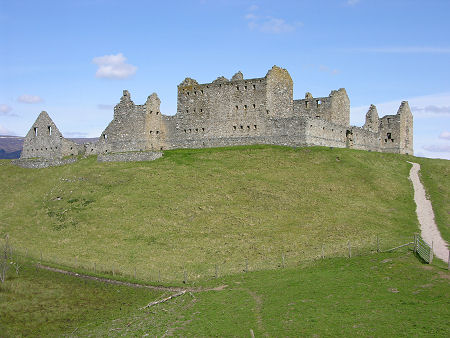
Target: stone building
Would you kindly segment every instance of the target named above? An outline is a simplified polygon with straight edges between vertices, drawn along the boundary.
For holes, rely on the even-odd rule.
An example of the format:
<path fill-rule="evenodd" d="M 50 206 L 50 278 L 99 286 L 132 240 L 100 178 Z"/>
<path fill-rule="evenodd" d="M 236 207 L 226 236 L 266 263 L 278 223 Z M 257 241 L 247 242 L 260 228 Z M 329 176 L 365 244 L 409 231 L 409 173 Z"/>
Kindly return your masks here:
<path fill-rule="evenodd" d="M 28 158 L 59 159 L 68 156 L 77 155 L 84 151 L 84 147 L 77 144 L 69 140 L 65 139 L 52 120 L 46 112 L 42 111 L 27 134 L 24 140 L 23 149 L 21 154 L 21 158 L 30 159 Z"/>
<path fill-rule="evenodd" d="M 130 93 L 125 89 L 119 103 L 115 106 L 113 119 L 102 133 L 97 143 L 86 145 L 84 151 L 88 154 L 101 154 L 143 151 L 158 151 L 166 149 L 216 147 L 235 145 L 266 144 L 293 146 L 328 146 L 407 154 L 413 154 L 413 119 L 408 103 L 402 102 L 396 115 L 389 115 L 379 118 L 376 107 L 371 105 L 367 113 L 365 124 L 361 127 L 350 126 L 350 102 L 345 89 L 333 90 L 328 97 L 314 97 L 307 92 L 304 99 L 293 100 L 293 82 L 287 70 L 274 66 L 263 78 L 245 79 L 240 71 L 229 80 L 221 76 L 211 83 L 199 84 L 195 79 L 187 78 L 178 85 L 177 110 L 176 115 L 163 115 L 160 110 L 160 100 L 155 93 L 151 94 L 143 105 L 137 105 L 131 100 Z M 64 146 L 64 151 L 58 152 L 53 148 L 42 150 L 38 156 L 65 156 L 69 146 Z M 26 145 L 31 146 L 33 138 L 33 126 L 27 136 Z M 32 155 L 28 150 L 23 152 L 24 157 Z M 61 136 L 60 141 L 65 144 L 65 140 Z M 50 139 L 48 132 L 45 137 Z"/>

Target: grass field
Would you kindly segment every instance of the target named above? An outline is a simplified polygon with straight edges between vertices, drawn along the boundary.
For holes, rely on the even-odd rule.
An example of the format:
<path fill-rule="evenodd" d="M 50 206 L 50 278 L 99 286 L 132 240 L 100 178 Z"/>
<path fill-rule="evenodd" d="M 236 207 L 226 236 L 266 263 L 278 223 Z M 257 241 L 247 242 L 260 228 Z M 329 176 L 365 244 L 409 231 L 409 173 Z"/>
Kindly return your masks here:
<path fill-rule="evenodd" d="M 18 276 L 13 276 L 0 288 L 0 331 L 2 336 L 145 336 L 237 336 L 250 337 L 250 329 L 257 336 L 368 336 L 372 337 L 411 336 L 449 337 L 450 329 L 450 273 L 438 262 L 428 265 L 422 263 L 408 250 L 403 249 L 397 252 L 375 254 L 350 258 L 334 258 L 317 261 L 309 266 L 243 273 L 212 280 L 204 280 L 198 283 L 204 287 L 222 286 L 221 291 L 192 292 L 145 310 L 140 309 L 151 300 L 165 298 L 170 293 L 107 285 L 47 271 L 38 271 L 27 265 Z"/>
<path fill-rule="evenodd" d="M 411 156 L 319 147 L 293 149 L 288 147 L 263 146 L 165 151 L 164 157 L 153 162 L 115 163 L 97 163 L 95 157 L 84 158 L 74 165 L 35 170 L 14 167 L 7 161 L 0 161 L 0 236 L 8 233 L 15 248 L 38 258 L 42 251 L 43 261 L 68 266 L 96 267 L 101 270 L 113 270 L 131 276 L 136 268 L 138 277 L 144 280 L 156 280 L 159 273 L 166 282 L 181 281 L 185 269 L 191 280 L 213 275 L 216 264 L 220 274 L 235 273 L 244 270 L 246 264 L 253 268 L 265 269 L 279 266 L 284 255 L 286 265 L 295 266 L 298 262 L 319 257 L 323 245 L 326 256 L 345 255 L 350 240 L 354 253 L 374 251 L 378 234 L 383 248 L 408 242 L 418 227 L 411 184 L 408 178 Z M 449 216 L 443 212 L 440 222 Z M 448 197 L 448 184 L 443 195 Z M 442 201 L 442 210 L 448 206 Z"/>
<path fill-rule="evenodd" d="M 92 325 L 97 326 L 123 316 L 129 316 L 137 306 L 143 306 L 161 296 L 163 292 L 144 289 L 110 285 L 76 278 L 44 270 L 36 270 L 29 262 L 23 263 L 18 275 L 13 269 L 9 271 L 8 278 L 5 283 L 0 283 L 0 337 L 33 336 L 59 336 L 63 333 L 68 334 L 77 331 L 80 326 Z"/>
<path fill-rule="evenodd" d="M 177 336 L 250 336 L 250 328 L 256 336 L 376 336 L 380 337 L 405 336 L 426 336 L 447 337 L 450 332 L 450 272 L 436 266 L 427 266 L 420 263 L 410 251 L 391 254 L 379 254 L 349 259 L 335 258 L 319 262 L 310 267 L 258 272 L 237 275 L 221 279 L 216 283 L 228 286 L 222 291 L 214 291 L 184 296 L 144 312 L 138 312 L 113 323 L 104 322 L 96 328 L 90 327 L 85 331 L 81 330 L 80 334 L 91 332 L 101 336 L 112 327 L 121 328 L 118 332 L 131 332 L 137 335 L 161 336 L 169 332 Z"/>

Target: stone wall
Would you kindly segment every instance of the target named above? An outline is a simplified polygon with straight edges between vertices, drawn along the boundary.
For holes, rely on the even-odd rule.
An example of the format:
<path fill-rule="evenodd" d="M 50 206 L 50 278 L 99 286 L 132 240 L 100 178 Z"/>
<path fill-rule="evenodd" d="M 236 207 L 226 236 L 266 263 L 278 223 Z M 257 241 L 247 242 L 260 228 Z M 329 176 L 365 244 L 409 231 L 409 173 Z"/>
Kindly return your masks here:
<path fill-rule="evenodd" d="M 71 158 L 65 159 L 42 159 L 44 158 L 27 159 L 21 158 L 12 160 L 12 164 L 25 168 L 37 169 L 64 165 L 73 163 L 77 161 L 77 160 L 76 156 Z"/>
<path fill-rule="evenodd" d="M 349 126 L 350 122 L 350 101 L 344 88 L 332 91 L 328 97 L 320 97 L 314 98 L 310 92 L 305 94 L 305 99 L 293 101 L 293 110 L 295 115 L 321 119 L 336 124 L 344 126 Z"/>
<path fill-rule="evenodd" d="M 163 154 L 160 152 L 150 152 L 146 151 L 144 152 L 131 152 L 119 153 L 99 154 L 97 158 L 98 162 L 124 162 L 145 161 L 152 161 L 162 157 Z"/>
<path fill-rule="evenodd" d="M 48 112 L 42 111 L 27 134 L 24 140 L 23 149 L 20 158 L 24 159 L 27 158 L 37 158 L 56 159 L 66 157 L 64 156 L 77 155 L 83 151 L 83 147 L 77 144 L 64 138 L 59 130 L 47 113 Z"/>

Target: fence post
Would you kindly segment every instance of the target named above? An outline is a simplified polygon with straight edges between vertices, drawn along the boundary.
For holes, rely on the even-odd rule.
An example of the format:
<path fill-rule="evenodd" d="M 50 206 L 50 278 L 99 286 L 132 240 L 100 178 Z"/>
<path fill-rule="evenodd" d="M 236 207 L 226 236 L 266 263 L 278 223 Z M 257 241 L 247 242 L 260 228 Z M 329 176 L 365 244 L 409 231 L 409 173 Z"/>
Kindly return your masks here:
<path fill-rule="evenodd" d="M 417 251 L 417 235 L 415 232 L 414 237 L 414 253 L 418 252 Z"/>
<path fill-rule="evenodd" d="M 96 262 L 94 262 L 94 273 L 96 273 Z"/>
<path fill-rule="evenodd" d="M 430 260 L 429 264 L 431 264 L 433 260 L 433 251 L 434 243 L 432 240 L 432 243 L 430 251 Z"/>
<path fill-rule="evenodd" d="M 215 277 L 217 280 L 218 276 L 218 267 L 216 263 L 215 268 Z"/>
<path fill-rule="evenodd" d="M 351 257 L 351 248 L 350 239 L 348 242 L 349 257 L 350 259 Z"/>
<path fill-rule="evenodd" d="M 40 251 L 40 260 L 42 264 L 43 258 L 42 251 Z"/>
<path fill-rule="evenodd" d="M 158 282 L 161 282 L 161 272 L 159 268 L 158 273 Z"/>
<path fill-rule="evenodd" d="M 113 276 L 115 276 L 114 265 L 112 267 L 112 272 Z"/>
<path fill-rule="evenodd" d="M 136 279 L 136 267 L 134 267 L 134 279 Z"/>
<path fill-rule="evenodd" d="M 186 284 L 187 280 L 187 274 L 185 268 L 184 270 L 183 283 Z"/>
<path fill-rule="evenodd" d="M 324 255 L 324 244 L 322 244 L 322 258 L 323 260 L 325 256 Z"/>
<path fill-rule="evenodd" d="M 378 234 L 376 238 L 377 240 L 377 253 L 381 252 L 380 251 L 379 240 L 379 236 Z"/>
<path fill-rule="evenodd" d="M 450 251 L 449 249 L 448 262 L 448 270 L 450 270 Z"/>
<path fill-rule="evenodd" d="M 282 255 L 282 268 L 285 268 L 285 256 L 283 252 Z"/>

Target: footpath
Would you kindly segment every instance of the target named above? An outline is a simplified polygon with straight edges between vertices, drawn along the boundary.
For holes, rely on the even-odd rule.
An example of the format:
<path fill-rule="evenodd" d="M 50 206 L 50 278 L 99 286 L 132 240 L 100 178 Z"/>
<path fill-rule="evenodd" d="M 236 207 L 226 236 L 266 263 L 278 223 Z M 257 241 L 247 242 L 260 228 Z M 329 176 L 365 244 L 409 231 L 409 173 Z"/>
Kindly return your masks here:
<path fill-rule="evenodd" d="M 420 169 L 420 165 L 417 163 L 410 162 L 412 166 L 409 177 L 413 184 L 414 190 L 414 198 L 416 205 L 416 212 L 420 224 L 421 234 L 422 237 L 428 245 L 433 246 L 434 255 L 443 261 L 448 262 L 449 254 L 448 245 L 442 237 L 435 222 L 434 214 L 430 200 L 427 199 L 425 190 L 420 180 L 418 173 Z"/>

